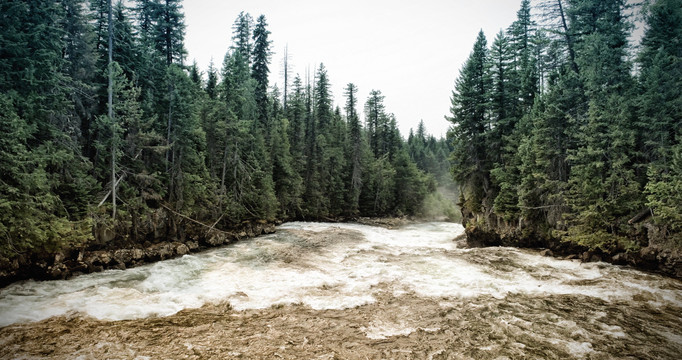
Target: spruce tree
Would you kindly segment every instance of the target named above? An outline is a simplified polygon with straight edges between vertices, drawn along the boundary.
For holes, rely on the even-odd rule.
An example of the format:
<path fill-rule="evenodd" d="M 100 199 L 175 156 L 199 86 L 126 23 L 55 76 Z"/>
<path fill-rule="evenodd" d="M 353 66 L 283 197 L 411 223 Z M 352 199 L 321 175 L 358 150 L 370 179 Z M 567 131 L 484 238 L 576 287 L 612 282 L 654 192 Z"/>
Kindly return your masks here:
<path fill-rule="evenodd" d="M 647 168 L 647 181 L 646 186 L 647 204 L 650 208 L 657 223 L 674 233 L 682 232 L 682 201 L 679 196 L 682 192 L 682 158 L 681 154 L 682 104 L 682 2 L 678 0 L 658 0 L 651 4 L 645 16 L 647 24 L 646 32 L 642 40 L 642 49 L 638 58 L 641 67 L 640 80 L 641 93 L 638 99 L 638 120 L 637 126 L 642 156 Z"/>
<path fill-rule="evenodd" d="M 632 83 L 629 64 L 626 60 L 627 34 L 627 24 L 622 14 L 624 4 L 622 0 L 598 1 L 585 0 L 574 2 L 570 13 L 575 31 L 583 34 L 576 40 L 576 61 L 581 71 L 580 75 L 589 99 L 587 112 L 577 119 L 577 149 L 568 155 L 572 164 L 570 177 L 568 202 L 572 211 L 566 217 L 569 228 L 569 239 L 583 245 L 605 249 L 615 246 L 632 247 L 623 236 L 624 229 L 623 224 L 627 217 L 638 211 L 641 193 L 631 166 L 634 146 L 634 134 L 631 116 L 631 95 Z"/>
<path fill-rule="evenodd" d="M 305 140 L 305 135 L 306 129 L 305 124 L 305 120 L 307 116 L 305 102 L 305 91 L 300 76 L 297 75 L 294 79 L 293 84 L 293 94 L 289 101 L 289 105 L 286 111 L 290 123 L 288 133 L 294 169 L 303 177 L 305 170 L 305 162 L 304 155 L 306 147 Z"/>
<path fill-rule="evenodd" d="M 346 104 L 345 108 L 348 125 L 348 135 L 350 146 L 350 161 L 351 163 L 349 195 L 349 212 L 353 214 L 357 212 L 359 207 L 359 198 L 362 187 L 362 175 L 363 171 L 362 164 L 364 139 L 362 135 L 362 126 L 356 109 L 357 103 L 357 88 L 352 82 L 346 85 Z"/>
<path fill-rule="evenodd" d="M 218 76 L 214 64 L 212 59 L 207 70 L 207 79 L 206 83 L 205 90 L 210 100 L 215 100 L 217 97 Z"/>
<path fill-rule="evenodd" d="M 159 11 L 155 14 L 157 17 L 154 24 L 154 41 L 156 49 L 164 55 L 167 67 L 173 63 L 178 63 L 182 66 L 186 53 L 184 46 L 184 34 L 186 25 L 184 23 L 184 15 L 181 10 L 182 10 L 181 0 L 163 0 L 159 6 Z"/>
<path fill-rule="evenodd" d="M 451 117 L 449 119 L 453 124 L 451 131 L 453 139 L 452 168 L 455 181 L 465 189 L 461 194 L 466 202 L 465 206 L 474 211 L 479 210 L 484 201 L 487 209 L 492 209 L 490 195 L 491 188 L 489 171 L 491 167 L 487 160 L 486 147 L 486 130 L 488 126 L 488 117 L 490 80 L 488 74 L 488 52 L 486 39 L 484 34 L 481 30 L 478 35 L 472 51 L 456 81 L 455 90 L 452 95 Z"/>
<path fill-rule="evenodd" d="M 253 25 L 253 19 L 251 15 L 242 11 L 238 16 L 233 25 L 233 36 L 232 38 L 233 42 L 232 49 L 240 52 L 248 67 L 251 63 L 252 47 L 253 46 L 251 42 Z"/>
<path fill-rule="evenodd" d="M 269 67 L 271 51 L 270 49 L 271 41 L 267 39 L 270 33 L 267 29 L 267 23 L 264 15 L 260 15 L 257 20 L 257 23 L 254 29 L 253 36 L 254 43 L 253 52 L 253 60 L 251 72 L 251 76 L 256 80 L 257 84 L 255 97 L 258 107 L 258 118 L 263 129 L 268 129 L 267 120 L 267 112 L 268 100 L 267 96 Z"/>
<path fill-rule="evenodd" d="M 379 90 L 372 90 L 365 104 L 365 109 L 366 125 L 368 133 L 368 139 L 369 145 L 372 150 L 375 157 L 379 157 L 385 153 L 384 148 L 384 132 L 386 128 L 385 124 L 387 120 L 387 117 L 385 113 L 385 108 L 383 103 L 384 97 Z"/>
<path fill-rule="evenodd" d="M 294 159 L 291 154 L 291 150 L 287 134 L 289 125 L 288 120 L 282 118 L 275 120 L 275 124 L 272 129 L 270 154 L 272 158 L 272 175 L 274 183 L 274 190 L 280 206 L 279 215 L 284 218 L 291 218 L 300 214 L 301 210 L 301 195 L 303 192 L 303 185 L 301 177 L 294 166 Z"/>

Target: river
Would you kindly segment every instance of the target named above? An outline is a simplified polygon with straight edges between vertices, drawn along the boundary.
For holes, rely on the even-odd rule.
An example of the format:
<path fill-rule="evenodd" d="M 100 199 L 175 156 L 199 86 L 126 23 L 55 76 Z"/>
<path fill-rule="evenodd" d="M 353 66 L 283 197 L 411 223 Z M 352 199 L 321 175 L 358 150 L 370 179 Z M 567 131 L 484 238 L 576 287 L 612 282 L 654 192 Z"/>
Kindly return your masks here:
<path fill-rule="evenodd" d="M 419 223 L 392 230 L 368 225 L 293 222 L 280 225 L 276 233 L 200 253 L 130 269 L 105 271 L 62 281 L 23 281 L 0 290 L 0 358 L 128 358 L 133 359 L 198 358 L 442 359 L 588 358 L 593 359 L 679 359 L 682 355 L 682 285 L 680 281 L 604 263 L 584 263 L 541 256 L 538 251 L 509 248 L 465 248 L 461 239 L 462 225 L 450 223 Z"/>

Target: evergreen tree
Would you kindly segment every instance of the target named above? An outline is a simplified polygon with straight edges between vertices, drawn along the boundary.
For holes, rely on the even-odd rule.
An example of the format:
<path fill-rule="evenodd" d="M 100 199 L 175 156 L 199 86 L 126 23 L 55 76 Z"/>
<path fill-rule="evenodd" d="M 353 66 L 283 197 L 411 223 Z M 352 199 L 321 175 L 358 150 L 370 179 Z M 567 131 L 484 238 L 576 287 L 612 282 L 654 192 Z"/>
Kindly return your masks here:
<path fill-rule="evenodd" d="M 139 34 L 143 41 L 153 38 L 153 32 L 155 25 L 158 21 L 160 12 L 162 6 L 160 0 L 135 0 L 137 5 L 135 9 L 138 15 L 137 20 L 140 31 Z M 94 1 L 102 1 L 100 0 L 91 0 Z"/>
<path fill-rule="evenodd" d="M 197 99 L 196 88 L 187 74 L 176 64 L 168 67 L 166 78 L 167 85 L 171 90 L 169 98 L 169 114 L 173 119 L 172 126 L 169 131 L 170 137 L 170 167 L 168 187 L 168 199 L 176 204 L 176 208 L 180 209 L 184 207 L 189 208 L 198 200 L 206 201 L 207 191 L 204 179 L 208 178 L 206 171 L 204 158 L 205 144 L 205 134 L 199 125 L 196 110 Z"/>
<path fill-rule="evenodd" d="M 396 156 L 394 164 L 395 172 L 395 190 L 396 212 L 399 214 L 412 214 L 419 213 L 427 192 L 433 192 L 435 184 L 431 183 L 432 188 L 427 188 L 427 177 L 419 170 L 414 162 L 410 160 L 409 156 L 406 151 L 399 151 Z"/>
<path fill-rule="evenodd" d="M 533 48 L 533 41 L 536 23 L 532 20 L 530 2 L 529 0 L 522 0 L 521 6 L 517 14 L 517 20 L 510 27 L 508 31 L 510 35 L 511 45 L 514 54 L 513 61 L 516 78 L 514 83 L 516 86 L 517 97 L 520 101 L 519 106 L 522 106 L 521 113 L 527 113 L 532 106 L 537 90 L 537 76 Z M 515 116 L 519 116 L 518 112 Z"/>
<path fill-rule="evenodd" d="M 320 64 L 319 68 L 316 73 L 316 79 L 314 93 L 314 114 L 316 118 L 319 129 L 319 133 L 322 134 L 326 133 L 331 123 L 333 113 L 332 102 L 332 98 L 330 90 L 331 85 L 329 82 L 326 69 L 323 64 Z"/>
<path fill-rule="evenodd" d="M 218 78 L 217 71 L 214 66 L 212 59 L 207 70 L 207 80 L 205 90 L 209 98 L 213 100 L 217 98 L 217 94 Z"/>
<path fill-rule="evenodd" d="M 272 175 L 274 183 L 274 190 L 280 205 L 280 216 L 286 218 L 290 218 L 295 216 L 301 212 L 301 195 L 303 192 L 303 186 L 302 179 L 294 166 L 294 160 L 291 154 L 289 140 L 287 135 L 289 123 L 286 119 L 282 118 L 277 120 L 273 128 L 270 155 L 271 153 L 273 165 Z"/>
<path fill-rule="evenodd" d="M 316 73 L 316 80 L 312 98 L 312 115 L 307 122 L 305 140 L 307 144 L 306 154 L 306 174 L 305 178 L 306 190 L 304 195 L 308 214 L 329 214 L 330 210 L 329 198 L 323 195 L 329 189 L 332 179 L 329 172 L 331 168 L 337 168 L 336 164 L 330 162 L 333 150 L 331 144 L 333 140 L 330 135 L 333 116 L 331 94 L 329 90 L 330 86 L 325 66 L 321 63 Z"/>
<path fill-rule="evenodd" d="M 166 64 L 178 63 L 182 65 L 186 54 L 184 46 L 184 34 L 185 28 L 184 19 L 184 15 L 181 11 L 182 7 L 181 0 L 162 0 L 158 12 L 153 15 L 157 16 L 154 22 L 154 41 L 156 49 L 165 56 Z"/>
<path fill-rule="evenodd" d="M 345 121 L 342 118 L 340 109 L 337 107 L 332 117 L 330 126 L 327 132 L 326 139 L 326 147 L 322 148 L 323 154 L 323 162 L 326 166 L 322 167 L 322 178 L 326 188 L 324 193 L 329 199 L 329 207 L 330 215 L 334 216 L 338 216 L 347 211 L 348 206 L 346 202 L 347 194 L 345 183 L 346 176 L 350 172 L 346 156 L 349 145 L 347 135 L 348 133 Z"/>
<path fill-rule="evenodd" d="M 140 74 L 138 73 L 141 69 L 142 65 L 139 60 L 141 55 L 135 34 L 133 26 L 130 20 L 130 16 L 127 9 L 124 5 L 122 1 L 118 1 L 115 6 L 114 11 L 114 43 L 113 60 L 119 64 L 123 70 L 127 78 L 133 81 L 138 81 Z"/>
<path fill-rule="evenodd" d="M 249 68 L 252 52 L 252 43 L 251 43 L 253 24 L 253 19 L 250 14 L 242 12 L 241 11 L 233 25 L 233 38 L 232 36 L 233 44 L 232 49 L 241 53 L 242 58 L 244 59 Z"/>
<path fill-rule="evenodd" d="M 583 33 L 576 43 L 576 61 L 581 71 L 581 80 L 585 85 L 586 95 L 590 98 L 587 112 L 578 124 L 578 148 L 568 156 L 572 164 L 570 177 L 568 202 L 572 210 L 566 217 L 569 226 L 569 239 L 591 247 L 608 248 L 612 246 L 631 246 L 624 238 L 622 224 L 626 217 L 636 211 L 641 199 L 641 193 L 631 166 L 634 145 L 634 134 L 632 126 L 630 93 L 633 83 L 630 77 L 630 68 L 626 60 L 627 26 L 622 14 L 624 4 L 621 0 L 603 1 L 592 1 L 587 0 L 574 3 L 571 9 L 572 24 L 577 32 Z"/>
<path fill-rule="evenodd" d="M 479 210 L 482 203 L 486 201 L 485 208 L 492 209 L 491 188 L 489 171 L 491 166 L 486 159 L 486 129 L 488 125 L 488 97 L 490 85 L 487 68 L 488 64 L 488 53 L 485 36 L 480 30 L 471 54 L 460 72 L 452 97 L 451 117 L 448 119 L 453 123 L 452 132 L 453 140 L 452 167 L 455 181 L 465 189 L 461 194 L 466 202 L 465 206 L 474 211 Z"/>
<path fill-rule="evenodd" d="M 88 18 L 83 14 L 81 1 L 73 0 L 62 1 L 65 16 L 63 20 L 64 33 L 63 44 L 64 42 L 63 56 L 65 60 L 65 73 L 70 81 L 69 87 L 70 101 L 73 105 L 71 118 L 79 119 L 79 124 L 73 123 L 69 125 L 79 130 L 74 134 L 78 139 L 79 143 L 84 146 L 86 155 L 90 145 L 88 137 L 90 124 L 97 109 L 96 93 L 98 88 L 94 84 L 96 69 L 96 60 L 94 30 L 88 22 Z"/>
<path fill-rule="evenodd" d="M 359 206 L 359 198 L 362 187 L 362 175 L 363 171 L 362 164 L 364 139 L 362 135 L 362 128 L 356 108 L 357 104 L 357 88 L 353 83 L 349 83 L 346 88 L 346 105 L 345 107 L 348 124 L 348 136 L 351 149 L 349 158 L 351 163 L 349 195 L 348 201 L 350 206 L 349 213 L 357 213 Z"/>
<path fill-rule="evenodd" d="M 306 132 L 305 122 L 307 115 L 306 108 L 305 91 L 302 84 L 300 76 L 297 75 L 293 82 L 293 95 L 290 100 L 289 105 L 286 111 L 288 119 L 290 120 L 289 133 L 289 140 L 293 161 L 293 165 L 299 175 L 303 176 L 305 172 L 305 163 L 304 154 L 306 150 L 305 136 Z"/>
<path fill-rule="evenodd" d="M 35 129 L 17 115 L 11 100 L 4 93 L 0 93 L 0 168 L 3 174 L 0 183 L 0 232 L 4 240 L 0 245 L 0 255 L 10 257 L 33 250 L 38 251 L 50 250 L 54 251 L 68 245 L 77 245 L 91 238 L 87 222 L 71 223 L 64 211 L 64 204 L 58 195 L 53 192 L 50 172 L 47 168 L 51 166 L 54 157 L 60 155 L 48 153 L 55 148 L 46 146 L 31 151 L 29 145 Z M 79 185 L 85 184 L 81 178 Z"/>
<path fill-rule="evenodd" d="M 267 111 L 268 101 L 267 97 L 269 66 L 271 52 L 270 47 L 272 42 L 267 39 L 270 33 L 267 29 L 267 23 L 264 15 L 259 15 L 253 34 L 254 45 L 253 52 L 252 77 L 256 80 L 257 84 L 255 97 L 258 105 L 259 117 L 260 122 L 264 129 L 268 128 L 266 123 L 267 119 Z"/>
<path fill-rule="evenodd" d="M 383 103 L 384 97 L 379 90 L 372 90 L 365 104 L 366 128 L 367 126 L 369 144 L 376 158 L 384 154 L 385 155 L 384 132 L 386 128 L 387 116 L 385 113 L 385 108 Z"/>
<path fill-rule="evenodd" d="M 680 198 L 682 182 L 681 132 L 682 126 L 682 3 L 678 0 L 658 0 L 651 4 L 646 14 L 647 28 L 642 41 L 642 49 L 638 58 L 641 67 L 640 84 L 642 90 L 638 99 L 639 119 L 637 126 L 642 157 L 647 165 L 647 182 L 646 186 L 647 204 L 652 210 L 655 220 L 673 232 L 682 232 L 682 202 Z"/>

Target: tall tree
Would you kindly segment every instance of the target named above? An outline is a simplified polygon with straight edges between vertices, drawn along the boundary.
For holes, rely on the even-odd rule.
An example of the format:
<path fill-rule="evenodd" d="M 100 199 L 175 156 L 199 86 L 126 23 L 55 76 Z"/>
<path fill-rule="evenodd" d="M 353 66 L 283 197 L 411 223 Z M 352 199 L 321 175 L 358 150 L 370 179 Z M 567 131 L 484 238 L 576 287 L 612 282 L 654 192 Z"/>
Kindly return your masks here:
<path fill-rule="evenodd" d="M 679 234 L 682 230 L 682 201 L 680 197 L 682 186 L 682 125 L 682 2 L 678 0 L 657 0 L 648 7 L 645 18 L 647 26 L 638 60 L 641 66 L 640 83 L 642 90 L 638 99 L 639 110 L 637 127 L 640 138 L 643 159 L 647 165 L 647 182 L 646 186 L 647 204 L 653 211 L 654 219 L 668 231 Z"/>
<path fill-rule="evenodd" d="M 387 116 L 385 112 L 385 107 L 383 103 L 384 97 L 379 90 L 372 90 L 365 104 L 366 125 L 369 138 L 369 144 L 376 158 L 384 154 L 384 144 L 383 142 L 384 136 L 383 132 L 386 127 Z"/>
<path fill-rule="evenodd" d="M 264 129 L 268 129 L 267 122 L 268 112 L 267 114 L 268 100 L 267 94 L 268 86 L 268 81 L 269 67 L 271 52 L 270 48 L 271 42 L 268 38 L 270 33 L 267 29 L 266 19 L 264 15 L 260 15 L 257 20 L 257 23 L 254 29 L 253 36 L 254 43 L 253 52 L 252 76 L 257 82 L 255 98 L 258 106 L 258 117 L 261 125 Z"/>
<path fill-rule="evenodd" d="M 78 124 L 72 123 L 71 126 L 79 130 L 74 134 L 82 145 L 88 148 L 88 133 L 90 124 L 97 109 L 96 93 L 97 88 L 94 84 L 96 69 L 96 59 L 94 30 L 88 22 L 87 14 L 83 14 L 82 1 L 74 0 L 66 0 L 61 3 L 64 13 L 62 24 L 64 30 L 63 45 L 63 55 L 66 67 L 65 74 L 70 81 L 69 86 L 70 101 L 73 105 L 71 117 L 80 120 Z"/>
<path fill-rule="evenodd" d="M 233 24 L 233 36 L 232 38 L 233 42 L 232 49 L 241 53 L 243 59 L 245 59 L 247 66 L 250 66 L 252 51 L 252 45 L 251 41 L 252 37 L 253 19 L 249 13 L 244 13 L 242 10 Z"/>
<path fill-rule="evenodd" d="M 214 65 L 213 60 L 210 61 L 207 73 L 207 79 L 206 83 L 205 90 L 207 94 L 210 99 L 216 99 L 217 97 L 218 75 Z"/>
<path fill-rule="evenodd" d="M 351 147 L 350 157 L 352 166 L 350 182 L 350 195 L 349 204 L 351 213 L 357 212 L 359 207 L 359 198 L 362 187 L 362 174 L 363 170 L 362 165 L 363 156 L 362 152 L 364 143 L 364 139 L 362 135 L 362 126 L 356 109 L 357 103 L 357 87 L 352 83 L 348 83 L 345 90 L 346 100 L 346 117 L 348 122 L 349 140 Z"/>
<path fill-rule="evenodd" d="M 294 167 L 300 175 L 304 175 L 305 161 L 304 156 L 306 149 L 305 137 L 306 131 L 306 117 L 307 119 L 305 90 L 299 75 L 294 78 L 293 85 L 293 94 L 290 100 L 289 106 L 286 112 L 290 123 L 288 128 L 289 132 L 289 140 L 294 163 Z"/>
<path fill-rule="evenodd" d="M 455 181 L 465 189 L 461 193 L 468 209 L 479 210 L 482 202 L 486 201 L 485 209 L 492 209 L 490 195 L 491 187 L 489 174 L 490 165 L 486 160 L 486 148 L 485 135 L 488 122 L 488 97 L 490 85 L 487 68 L 488 64 L 488 56 L 487 43 L 484 33 L 480 31 L 474 45 L 473 50 L 462 69 L 455 85 L 455 90 L 452 95 L 451 117 L 449 119 L 453 124 L 451 132 L 453 139 L 452 167 Z"/>
<path fill-rule="evenodd" d="M 569 14 L 574 31 L 583 35 L 576 39 L 576 61 L 581 71 L 580 75 L 589 100 L 587 113 L 578 118 L 578 148 L 568 156 L 572 163 L 568 201 L 573 211 L 567 217 L 569 227 L 569 238 L 578 243 L 594 247 L 629 246 L 623 235 L 625 217 L 638 210 L 641 197 L 631 164 L 634 145 L 634 132 L 632 126 L 631 90 L 634 84 L 630 75 L 630 66 L 626 59 L 628 25 L 623 15 L 624 1 L 619 0 L 599 1 L 584 0 L 572 2 Z"/>
<path fill-rule="evenodd" d="M 186 53 L 184 46 L 184 35 L 186 26 L 184 22 L 184 14 L 182 10 L 181 0 L 162 0 L 157 15 L 158 17 L 154 24 L 154 40 L 156 49 L 165 56 L 166 64 L 178 63 L 182 66 Z"/>

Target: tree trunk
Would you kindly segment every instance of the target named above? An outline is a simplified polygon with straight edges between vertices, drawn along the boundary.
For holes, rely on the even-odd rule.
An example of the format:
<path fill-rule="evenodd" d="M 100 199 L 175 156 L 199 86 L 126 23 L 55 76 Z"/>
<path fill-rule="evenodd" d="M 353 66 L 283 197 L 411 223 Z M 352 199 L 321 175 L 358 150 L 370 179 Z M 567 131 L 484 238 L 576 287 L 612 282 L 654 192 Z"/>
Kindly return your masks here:
<path fill-rule="evenodd" d="M 113 111 L 113 33 L 112 10 L 111 0 L 107 0 L 108 10 L 108 116 L 111 123 L 112 134 L 111 145 L 111 182 L 112 186 L 111 190 L 112 204 L 112 218 L 116 218 L 116 177 L 115 173 L 116 161 L 116 129 Z"/>

